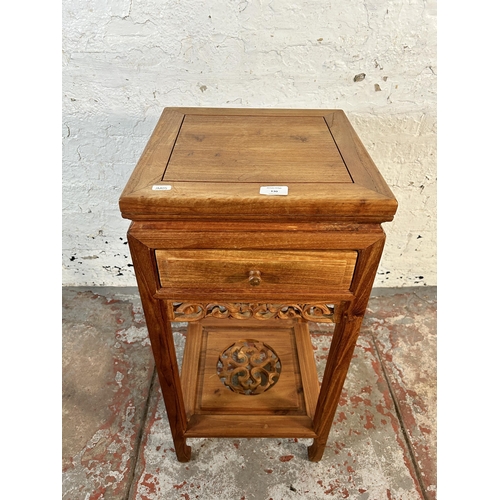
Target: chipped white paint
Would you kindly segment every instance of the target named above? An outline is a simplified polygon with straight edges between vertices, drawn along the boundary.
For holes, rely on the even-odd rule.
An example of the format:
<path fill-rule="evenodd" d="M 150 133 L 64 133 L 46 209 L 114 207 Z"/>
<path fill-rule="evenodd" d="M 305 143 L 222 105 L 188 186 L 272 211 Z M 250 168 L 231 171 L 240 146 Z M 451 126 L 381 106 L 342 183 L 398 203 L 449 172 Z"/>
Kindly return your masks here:
<path fill-rule="evenodd" d="M 118 371 L 117 371 L 115 376 L 115 380 L 120 388 L 122 387 L 122 381 L 124 377 L 122 373 Z"/>
<path fill-rule="evenodd" d="M 375 286 L 436 285 L 436 4 L 434 0 L 352 1 L 307 0 L 301 3 L 277 0 L 200 3 L 193 0 L 161 2 L 157 0 L 131 1 L 66 0 L 63 4 L 63 262 L 63 285 L 88 285 L 135 286 L 135 278 L 125 237 L 129 221 L 122 220 L 118 208 L 118 198 L 164 106 L 296 107 L 343 108 L 401 204 L 394 222 L 386 225 L 388 241 Z"/>
<path fill-rule="evenodd" d="M 146 327 L 137 328 L 136 326 L 132 326 L 129 328 L 116 331 L 116 338 L 122 342 L 129 344 L 138 341 L 144 341 L 148 336 L 148 332 Z"/>
<path fill-rule="evenodd" d="M 135 433 L 133 421 L 135 412 L 135 406 L 127 406 L 122 425 L 118 432 L 114 435 L 107 429 L 101 429 L 96 432 L 81 451 L 73 459 L 73 467 L 63 474 L 62 486 L 64 491 L 63 498 L 65 500 L 81 497 L 82 490 L 92 490 L 94 494 L 93 498 L 103 498 L 103 496 L 96 497 L 95 492 L 101 490 L 113 491 L 116 487 L 121 485 L 127 471 L 133 447 L 133 440 Z M 87 450 L 91 449 L 99 445 L 109 453 L 120 452 L 121 461 L 115 465 L 109 460 L 101 462 L 94 460 L 89 461 L 85 454 Z M 112 467 L 116 465 L 116 470 Z"/>

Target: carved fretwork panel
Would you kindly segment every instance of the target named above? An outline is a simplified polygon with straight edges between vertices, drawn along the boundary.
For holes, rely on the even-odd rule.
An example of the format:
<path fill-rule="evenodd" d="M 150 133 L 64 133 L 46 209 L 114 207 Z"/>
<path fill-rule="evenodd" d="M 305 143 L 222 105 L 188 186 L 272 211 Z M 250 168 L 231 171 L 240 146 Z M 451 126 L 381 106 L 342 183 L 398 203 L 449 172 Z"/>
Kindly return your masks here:
<path fill-rule="evenodd" d="M 222 319 L 226 319 L 230 318 L 243 320 L 252 318 L 261 320 L 278 319 L 288 319 L 301 318 L 308 321 L 317 322 L 338 322 L 335 313 L 335 306 L 328 304 L 281 304 L 259 303 L 255 304 L 251 303 L 206 303 L 192 302 L 186 303 L 168 301 L 170 321 L 188 322 L 200 320 L 207 317 Z"/>
<path fill-rule="evenodd" d="M 237 342 L 226 348 L 219 356 L 219 360 L 217 366 L 217 372 L 220 379 L 227 388 L 237 393 L 247 395 L 255 395 L 260 394 L 268 390 L 278 381 L 281 371 L 281 362 L 275 351 L 268 344 L 251 339 L 244 339 Z"/>

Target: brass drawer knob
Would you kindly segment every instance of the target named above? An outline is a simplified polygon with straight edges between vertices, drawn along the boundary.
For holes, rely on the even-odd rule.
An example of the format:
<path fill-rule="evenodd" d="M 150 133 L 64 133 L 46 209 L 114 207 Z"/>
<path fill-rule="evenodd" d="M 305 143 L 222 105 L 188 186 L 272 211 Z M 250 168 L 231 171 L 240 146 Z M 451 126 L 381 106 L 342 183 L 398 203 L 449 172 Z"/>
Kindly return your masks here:
<path fill-rule="evenodd" d="M 256 270 L 253 270 L 249 272 L 249 282 L 251 286 L 257 286 L 261 284 L 261 275 L 260 271 Z"/>

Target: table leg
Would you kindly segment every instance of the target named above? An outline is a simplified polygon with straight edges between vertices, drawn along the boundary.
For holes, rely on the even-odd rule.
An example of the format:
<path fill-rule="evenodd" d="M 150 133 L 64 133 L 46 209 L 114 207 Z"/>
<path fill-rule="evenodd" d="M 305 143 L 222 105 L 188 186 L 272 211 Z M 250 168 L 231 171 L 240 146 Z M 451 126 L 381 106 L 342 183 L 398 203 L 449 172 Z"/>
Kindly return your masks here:
<path fill-rule="evenodd" d="M 330 429 L 332 424 L 353 353 L 363 317 L 353 317 L 346 313 L 336 325 L 319 396 L 314 419 L 314 429 L 318 436 L 308 450 L 309 459 L 314 462 L 320 461 L 323 455 Z"/>
<path fill-rule="evenodd" d="M 316 462 L 322 458 L 336 411 L 344 383 L 347 374 L 368 302 L 385 241 L 385 235 L 382 231 L 380 238 L 370 246 L 360 252 L 352 285 L 354 299 L 349 302 L 343 302 L 340 306 L 340 321 L 336 324 L 314 417 L 313 424 L 317 437 L 308 449 L 308 456 L 311 461 Z"/>
<path fill-rule="evenodd" d="M 128 241 L 136 273 L 136 277 L 140 294 L 158 375 L 176 452 L 177 458 L 180 462 L 186 462 L 190 460 L 191 454 L 191 448 L 187 445 L 185 434 L 187 427 L 187 421 L 181 387 L 179 373 L 170 322 L 166 310 L 161 301 L 154 298 L 156 287 L 156 278 L 153 251 L 134 237 L 129 230 Z"/>

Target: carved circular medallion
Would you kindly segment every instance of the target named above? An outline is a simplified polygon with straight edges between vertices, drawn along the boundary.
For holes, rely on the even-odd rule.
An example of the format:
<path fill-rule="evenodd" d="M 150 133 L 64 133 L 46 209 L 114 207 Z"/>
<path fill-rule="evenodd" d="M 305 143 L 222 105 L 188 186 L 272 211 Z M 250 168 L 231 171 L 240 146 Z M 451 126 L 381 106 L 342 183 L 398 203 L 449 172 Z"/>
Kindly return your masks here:
<path fill-rule="evenodd" d="M 281 362 L 275 351 L 268 344 L 251 339 L 243 339 L 231 345 L 220 354 L 217 366 L 217 372 L 220 379 L 227 388 L 237 393 L 245 395 L 258 395 L 268 390 L 278 381 L 281 371 Z"/>

